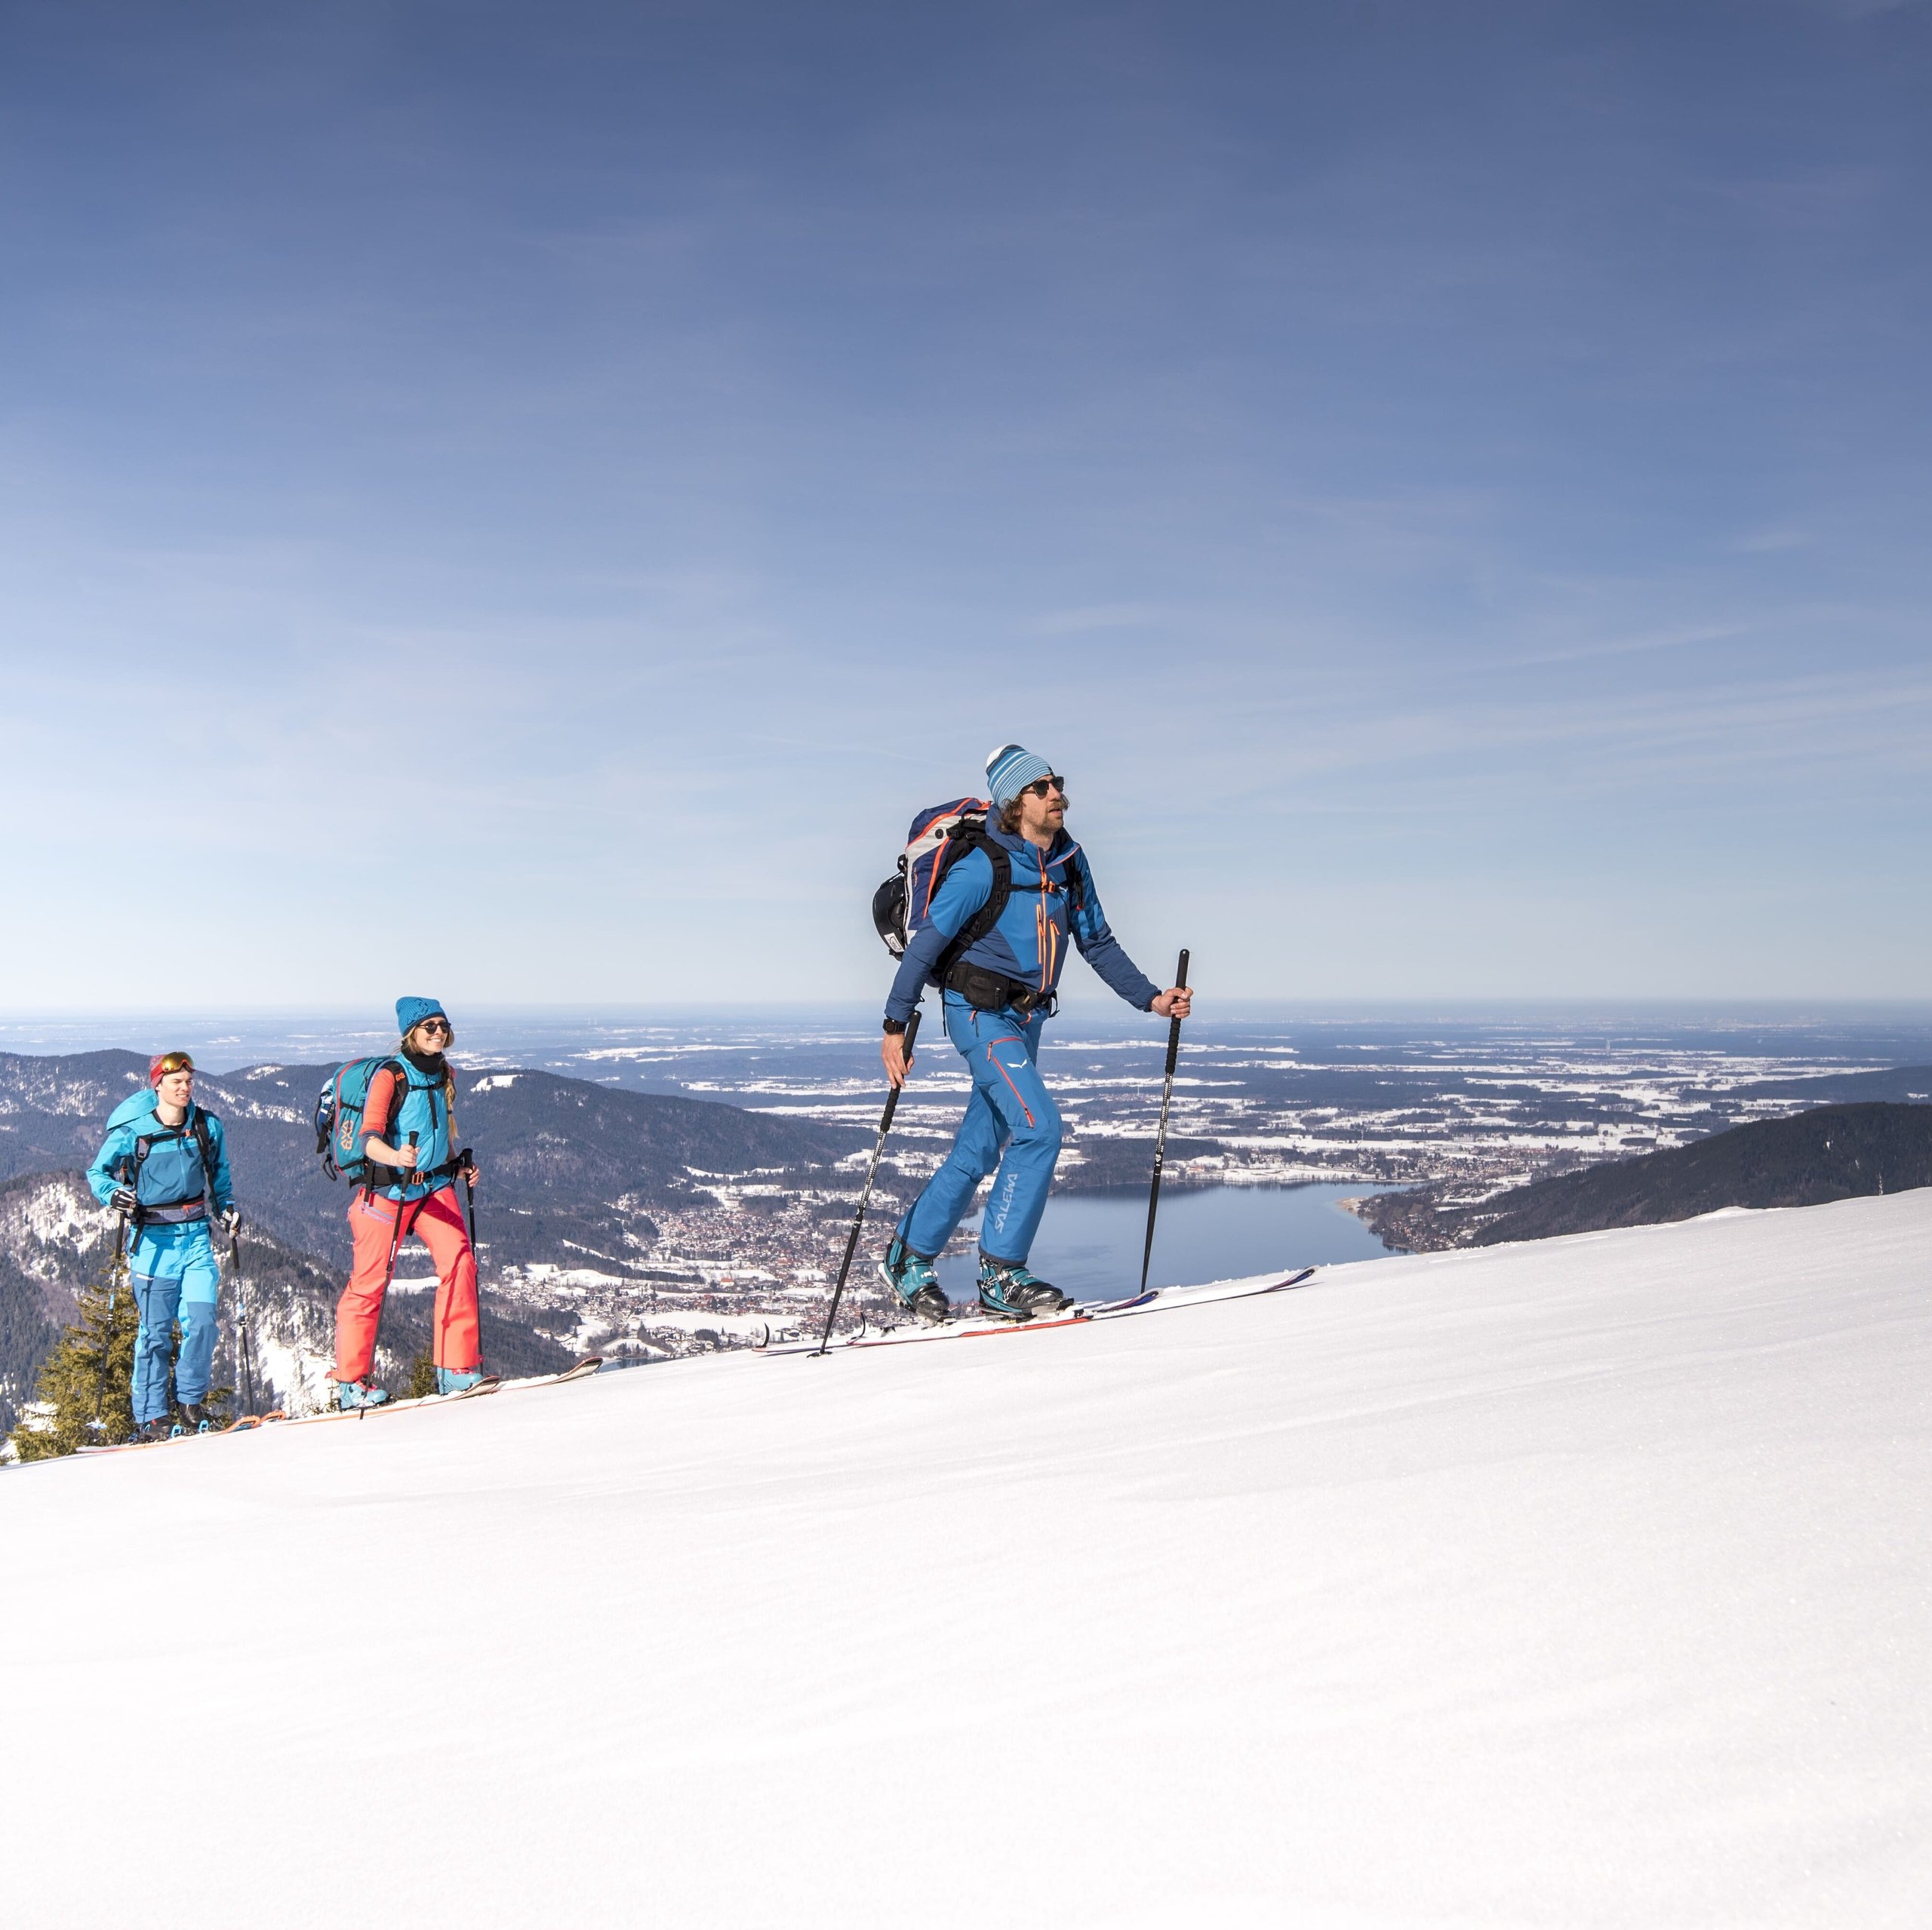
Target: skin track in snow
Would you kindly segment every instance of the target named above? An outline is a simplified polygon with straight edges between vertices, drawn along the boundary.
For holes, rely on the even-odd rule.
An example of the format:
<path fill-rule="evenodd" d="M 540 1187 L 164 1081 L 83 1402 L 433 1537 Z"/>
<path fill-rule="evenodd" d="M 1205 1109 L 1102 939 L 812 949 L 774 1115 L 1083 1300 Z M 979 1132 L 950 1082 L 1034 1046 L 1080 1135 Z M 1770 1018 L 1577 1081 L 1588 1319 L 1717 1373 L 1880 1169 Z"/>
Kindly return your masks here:
<path fill-rule="evenodd" d="M 505 1381 L 490 1376 L 472 1388 L 449 1395 L 434 1395 L 363 1407 L 291 1417 L 278 1410 L 262 1416 L 242 1417 L 225 1427 L 195 1434 L 186 1434 L 157 1442 L 136 1441 L 78 1449 L 79 1455 L 92 1456 L 178 1446 L 185 1440 L 217 1438 L 269 1426 L 305 1425 L 317 1422 L 346 1420 L 445 1405 L 496 1394 L 563 1384 L 595 1375 L 603 1365 L 601 1357 L 589 1357 L 560 1373 Z"/>
<path fill-rule="evenodd" d="M 1072 1311 L 1051 1318 L 1020 1322 L 989 1318 L 952 1321 L 940 1326 L 908 1324 L 869 1332 L 863 1329 L 832 1343 L 832 1350 L 923 1344 L 945 1340 L 1041 1332 L 1168 1310 L 1281 1292 L 1308 1284 L 1318 1270 L 1309 1267 L 1284 1278 L 1266 1275 L 1238 1280 L 1156 1289 L 1117 1301 L 1080 1303 Z M 767 1345 L 761 1351 L 774 1357 L 820 1351 L 817 1342 Z"/>

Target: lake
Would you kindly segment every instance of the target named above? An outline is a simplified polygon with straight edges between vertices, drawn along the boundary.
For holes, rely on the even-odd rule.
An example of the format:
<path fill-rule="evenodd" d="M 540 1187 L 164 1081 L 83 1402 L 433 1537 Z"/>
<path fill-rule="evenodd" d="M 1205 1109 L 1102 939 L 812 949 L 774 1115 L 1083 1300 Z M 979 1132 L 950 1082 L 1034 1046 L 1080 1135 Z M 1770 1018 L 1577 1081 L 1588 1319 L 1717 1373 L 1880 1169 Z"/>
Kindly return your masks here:
<path fill-rule="evenodd" d="M 1223 1187 L 1163 1192 L 1157 1223 L 1149 1284 L 1183 1284 L 1388 1256 L 1388 1249 L 1339 1201 L 1378 1189 L 1356 1183 L 1315 1183 L 1288 1187 Z M 1029 1262 L 1032 1271 L 1078 1298 L 1129 1292 L 1138 1285 L 1146 1228 L 1147 1193 L 1137 1189 L 1057 1194 L 1049 1202 Z M 942 1284 L 955 1302 L 974 1298 L 976 1261 L 969 1253 L 943 1255 L 937 1268 Z"/>

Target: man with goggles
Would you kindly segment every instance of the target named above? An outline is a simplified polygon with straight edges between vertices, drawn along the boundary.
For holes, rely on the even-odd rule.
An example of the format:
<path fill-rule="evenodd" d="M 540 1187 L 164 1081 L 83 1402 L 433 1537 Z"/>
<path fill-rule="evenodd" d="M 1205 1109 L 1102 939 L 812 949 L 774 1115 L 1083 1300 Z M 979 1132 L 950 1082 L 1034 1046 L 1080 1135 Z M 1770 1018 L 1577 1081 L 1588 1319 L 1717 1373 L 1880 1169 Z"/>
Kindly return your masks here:
<path fill-rule="evenodd" d="M 996 874 L 989 845 L 1004 855 L 1011 889 L 996 920 L 947 961 L 942 991 L 946 1031 L 971 1071 L 974 1088 L 952 1150 L 900 1223 L 880 1272 L 899 1298 L 922 1320 L 943 1320 L 949 1309 L 934 1266 L 987 1174 L 996 1174 L 983 1217 L 979 1262 L 979 1304 L 995 1317 L 1020 1321 L 1063 1308 L 1068 1298 L 1026 1266 L 1062 1144 L 1062 1120 L 1036 1067 L 1044 1021 L 1053 1011 L 1069 940 L 1110 988 L 1133 1006 L 1167 1017 L 1188 1016 L 1191 994 L 1183 987 L 1161 991 L 1134 965 L 1107 927 L 1084 853 L 1066 834 L 1065 782 L 1045 761 L 1015 744 L 1006 744 L 987 761 L 990 807 L 983 841 L 949 866 L 924 924 L 906 948 L 887 1003 L 881 1051 L 887 1074 L 896 1088 L 906 1078 L 904 1028 L 952 942 L 992 900 Z"/>
<path fill-rule="evenodd" d="M 222 1123 L 192 1099 L 195 1067 L 186 1052 L 171 1052 L 151 1061 L 149 1089 L 117 1106 L 87 1178 L 97 1200 L 128 1217 L 132 1242 L 128 1266 L 140 1321 L 131 1382 L 134 1418 L 138 1433 L 150 1440 L 207 1427 L 205 1409 L 216 1344 L 220 1273 L 210 1234 L 210 1206 L 232 1232 L 238 1222 Z M 171 1367 L 180 1419 L 173 1417 L 170 1395 Z M 179 1359 L 171 1359 L 177 1319 L 182 1332 Z"/>

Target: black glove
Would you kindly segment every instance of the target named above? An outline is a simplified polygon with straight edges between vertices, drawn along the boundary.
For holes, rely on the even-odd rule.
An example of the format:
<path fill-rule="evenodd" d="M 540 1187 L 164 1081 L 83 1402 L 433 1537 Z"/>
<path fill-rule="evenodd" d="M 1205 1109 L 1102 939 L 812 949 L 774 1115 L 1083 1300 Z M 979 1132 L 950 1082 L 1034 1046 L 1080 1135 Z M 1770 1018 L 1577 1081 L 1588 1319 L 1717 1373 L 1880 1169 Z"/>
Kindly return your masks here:
<path fill-rule="evenodd" d="M 116 1188 L 111 1196 L 109 1203 L 112 1210 L 122 1214 L 131 1214 L 135 1211 L 138 1204 L 137 1195 L 134 1190 L 124 1186 Z"/>

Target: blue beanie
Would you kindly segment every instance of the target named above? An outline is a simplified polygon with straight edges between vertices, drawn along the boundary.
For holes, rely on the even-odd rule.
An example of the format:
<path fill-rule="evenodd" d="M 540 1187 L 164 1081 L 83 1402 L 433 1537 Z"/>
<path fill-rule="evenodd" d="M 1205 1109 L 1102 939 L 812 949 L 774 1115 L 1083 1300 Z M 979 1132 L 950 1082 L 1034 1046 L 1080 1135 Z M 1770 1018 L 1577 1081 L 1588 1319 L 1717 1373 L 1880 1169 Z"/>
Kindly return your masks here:
<path fill-rule="evenodd" d="M 1054 774 L 1052 765 L 1017 744 L 1010 743 L 1000 747 L 987 760 L 986 769 L 991 799 L 995 812 L 1002 810 L 1030 783 Z"/>
<path fill-rule="evenodd" d="M 405 1038 L 415 1027 L 429 1018 L 448 1017 L 439 1000 L 423 997 L 403 997 L 396 1001 L 395 1008 L 399 1035 Z"/>

